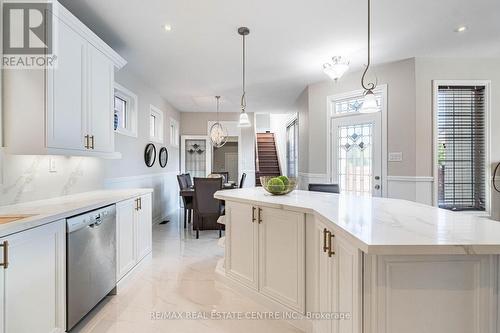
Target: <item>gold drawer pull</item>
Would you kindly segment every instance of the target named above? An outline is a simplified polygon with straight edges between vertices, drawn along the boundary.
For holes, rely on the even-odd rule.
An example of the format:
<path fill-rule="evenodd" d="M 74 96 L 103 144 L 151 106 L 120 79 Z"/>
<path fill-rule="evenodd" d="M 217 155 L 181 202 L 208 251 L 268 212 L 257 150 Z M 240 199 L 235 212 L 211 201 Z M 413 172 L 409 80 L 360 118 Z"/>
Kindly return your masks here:
<path fill-rule="evenodd" d="M 327 235 L 331 233 L 325 228 L 324 227 L 323 234 L 323 252 L 325 253 L 329 250 L 328 247 L 327 241 L 328 237 Z"/>
<path fill-rule="evenodd" d="M 329 234 L 328 249 L 328 256 L 331 257 L 334 255 L 335 255 L 335 251 L 332 250 L 332 239 L 336 236 L 330 232 L 329 231 L 330 236 Z"/>
<path fill-rule="evenodd" d="M 255 223 L 256 219 L 255 217 L 255 213 L 256 207 L 252 207 L 252 223 Z"/>

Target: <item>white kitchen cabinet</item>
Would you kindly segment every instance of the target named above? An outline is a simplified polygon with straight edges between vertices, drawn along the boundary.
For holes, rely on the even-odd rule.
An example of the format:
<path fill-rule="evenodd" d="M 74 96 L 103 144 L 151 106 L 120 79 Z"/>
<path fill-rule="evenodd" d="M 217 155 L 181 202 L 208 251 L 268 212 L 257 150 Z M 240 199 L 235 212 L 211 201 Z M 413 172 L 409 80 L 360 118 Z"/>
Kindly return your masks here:
<path fill-rule="evenodd" d="M 257 215 L 259 230 L 259 289 L 261 293 L 299 312 L 304 312 L 305 300 L 305 214 L 277 209 L 259 207 Z"/>
<path fill-rule="evenodd" d="M 318 267 L 317 282 L 317 312 L 333 314 L 335 317 L 330 320 L 318 320 L 315 324 L 315 332 L 320 333 L 362 333 L 362 309 L 361 253 L 347 241 L 333 231 L 324 224 L 318 221 L 316 224 L 317 241 L 316 252 Z"/>
<path fill-rule="evenodd" d="M 230 202 L 226 209 L 226 274 L 233 279 L 269 298 L 295 311 L 304 312 L 305 306 L 305 225 L 304 214 L 245 204 Z"/>
<path fill-rule="evenodd" d="M 4 251 L 0 254 L 2 263 L 8 262 L 8 267 L 0 267 L 0 333 L 20 333 L 29 332 L 52 333 L 65 331 L 65 309 L 66 305 L 65 280 L 65 221 L 61 220 L 1 238 L 0 243 L 5 245 L 0 250 L 4 250 L 7 242 L 8 252 L 6 257 Z"/>
<path fill-rule="evenodd" d="M 237 281 L 254 290 L 258 290 L 258 235 L 257 208 L 250 205 L 231 202 L 226 207 L 226 255 L 225 260 L 226 274 Z"/>
<path fill-rule="evenodd" d="M 152 251 L 152 199 L 150 194 L 146 194 L 138 198 L 139 202 L 139 208 L 136 212 L 136 219 L 137 241 L 138 259 L 139 261 Z"/>
<path fill-rule="evenodd" d="M 53 2 L 53 52 L 56 57 L 55 66 L 42 69 L 5 69 L 3 79 L 4 145 L 10 154 L 22 154 L 43 155 L 47 154 L 110 157 L 120 157 L 114 152 L 113 99 L 114 69 L 123 67 L 126 62 L 73 15 L 57 2 Z"/>
<path fill-rule="evenodd" d="M 58 64 L 56 69 L 47 70 L 47 84 L 48 88 L 47 97 L 47 148 L 75 150 L 83 150 L 85 145 L 84 141 L 87 129 L 87 123 L 84 100 L 86 92 L 84 84 L 85 80 L 84 74 L 86 70 L 86 65 L 85 61 L 86 57 L 87 43 L 83 37 L 77 33 L 63 21 L 59 21 L 57 33 L 59 45 L 58 50 Z M 37 108 L 41 113 L 40 104 Z"/>
<path fill-rule="evenodd" d="M 117 230 L 117 281 L 119 281 L 147 255 L 152 251 L 152 198 L 151 194 L 146 194 L 139 197 L 120 202 L 116 204 L 117 218 L 116 226 Z"/>
<path fill-rule="evenodd" d="M 135 265 L 137 261 L 135 243 L 135 218 L 137 205 L 135 198 L 117 203 L 116 206 L 116 216 L 117 220 L 116 224 L 117 232 L 116 236 L 117 242 L 117 280 L 119 280 L 125 276 Z"/>
<path fill-rule="evenodd" d="M 114 85 L 114 67 L 112 63 L 102 52 L 90 44 L 88 47 L 88 67 L 89 65 L 88 76 L 89 105 L 88 112 L 88 124 L 91 148 L 99 152 L 111 153 L 114 149 L 114 128 L 113 107 Z"/>

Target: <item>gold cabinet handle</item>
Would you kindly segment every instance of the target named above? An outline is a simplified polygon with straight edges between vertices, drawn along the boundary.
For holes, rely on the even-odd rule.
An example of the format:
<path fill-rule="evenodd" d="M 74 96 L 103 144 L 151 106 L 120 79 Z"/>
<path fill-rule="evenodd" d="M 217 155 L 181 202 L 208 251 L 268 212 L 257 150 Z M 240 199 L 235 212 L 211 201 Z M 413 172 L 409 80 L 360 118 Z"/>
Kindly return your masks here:
<path fill-rule="evenodd" d="M 139 209 L 142 210 L 142 198 L 137 199 L 139 200 Z"/>
<path fill-rule="evenodd" d="M 260 225 L 263 221 L 262 220 L 261 214 L 262 210 L 259 206 L 258 211 L 258 222 Z"/>
<path fill-rule="evenodd" d="M 0 243 L 0 247 L 3 247 L 3 263 L 0 263 L 0 266 L 3 266 L 4 269 L 7 269 L 9 265 L 8 254 L 8 248 L 9 244 L 8 241 L 2 241 L 4 242 Z"/>
<path fill-rule="evenodd" d="M 89 149 L 89 135 L 85 135 L 84 140 L 85 140 L 84 147 L 87 149 Z"/>
<path fill-rule="evenodd" d="M 255 217 L 255 213 L 256 207 L 252 207 L 252 223 L 255 223 L 256 219 Z"/>
<path fill-rule="evenodd" d="M 332 250 L 332 239 L 336 236 L 333 233 L 329 232 L 328 245 L 328 256 L 331 257 L 334 255 L 335 255 L 335 251 Z"/>
<path fill-rule="evenodd" d="M 135 210 L 138 211 L 139 209 L 139 200 L 137 197 L 135 200 L 136 205 L 135 206 Z"/>
<path fill-rule="evenodd" d="M 323 234 L 323 251 L 325 254 L 329 250 L 328 245 L 328 234 L 330 234 L 330 232 L 325 228 L 324 227 Z"/>
<path fill-rule="evenodd" d="M 94 135 L 92 135 L 90 136 L 91 142 L 90 148 L 93 149 L 95 148 L 94 142 L 95 143 Z"/>

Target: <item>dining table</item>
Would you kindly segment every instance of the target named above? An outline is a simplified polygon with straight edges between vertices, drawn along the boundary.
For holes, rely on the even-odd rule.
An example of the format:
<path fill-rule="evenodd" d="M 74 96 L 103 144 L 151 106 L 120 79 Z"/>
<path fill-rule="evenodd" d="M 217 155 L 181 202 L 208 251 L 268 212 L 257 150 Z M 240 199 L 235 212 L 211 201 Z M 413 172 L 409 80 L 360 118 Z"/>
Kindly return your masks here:
<path fill-rule="evenodd" d="M 180 190 L 179 195 L 183 197 L 193 197 L 194 195 L 195 190 L 194 186 L 191 187 L 186 189 Z M 238 188 L 238 185 L 236 184 L 230 183 L 226 183 L 222 185 L 222 190 L 234 189 Z"/>

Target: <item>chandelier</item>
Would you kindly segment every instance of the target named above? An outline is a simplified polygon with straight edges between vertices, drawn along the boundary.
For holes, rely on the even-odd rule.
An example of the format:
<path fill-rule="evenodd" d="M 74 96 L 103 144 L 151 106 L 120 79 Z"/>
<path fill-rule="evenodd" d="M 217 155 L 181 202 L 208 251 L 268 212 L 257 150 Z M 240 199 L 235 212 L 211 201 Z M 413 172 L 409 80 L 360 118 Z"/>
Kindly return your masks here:
<path fill-rule="evenodd" d="M 210 140 L 213 147 L 218 148 L 222 147 L 227 141 L 227 132 L 219 121 L 219 104 L 220 96 L 215 96 L 217 103 L 217 121 L 211 126 L 209 134 Z"/>
<path fill-rule="evenodd" d="M 332 58 L 332 62 L 325 63 L 323 66 L 323 72 L 331 78 L 335 82 L 342 77 L 349 68 L 349 61 L 346 59 L 340 56 L 335 56 L 333 57 Z"/>

